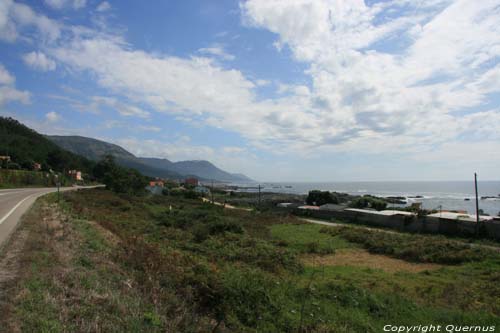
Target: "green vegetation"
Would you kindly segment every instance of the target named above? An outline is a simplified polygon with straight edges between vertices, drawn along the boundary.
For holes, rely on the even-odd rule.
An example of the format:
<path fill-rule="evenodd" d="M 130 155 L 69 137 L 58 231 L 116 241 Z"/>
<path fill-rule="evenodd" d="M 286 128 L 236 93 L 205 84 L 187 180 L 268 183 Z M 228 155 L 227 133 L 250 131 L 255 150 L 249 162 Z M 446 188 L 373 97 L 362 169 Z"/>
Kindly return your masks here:
<path fill-rule="evenodd" d="M 117 165 L 112 156 L 106 156 L 104 159 L 97 163 L 93 169 L 93 173 L 96 178 L 106 185 L 108 189 L 118 193 L 136 193 L 143 192 L 147 182 L 147 178 L 140 174 L 137 170 L 124 168 Z"/>
<path fill-rule="evenodd" d="M 357 197 L 350 202 L 349 207 L 356 208 L 372 208 L 380 211 L 386 209 L 387 205 L 387 201 L 383 200 L 383 199 L 368 195 L 365 195 L 361 197 Z"/>
<path fill-rule="evenodd" d="M 332 237 L 331 235 L 324 233 L 320 233 L 323 227 L 319 225 L 311 224 L 277 224 L 272 226 L 271 227 L 271 235 L 275 238 L 278 245 L 285 246 L 298 252 L 299 253 L 316 253 L 323 254 L 334 253 L 336 249 L 348 248 L 353 247 L 353 245 L 339 236 Z"/>
<path fill-rule="evenodd" d="M 372 260 L 396 260 L 385 256 L 370 257 L 365 266 L 335 263 L 336 258 L 352 255 L 354 260 L 361 250 L 367 256 L 373 256 L 361 248 L 366 244 L 349 237 L 347 230 L 302 223 L 295 217 L 269 211 L 261 212 L 228 209 L 180 196 L 138 196 L 97 189 L 64 194 L 59 207 L 53 204 L 54 196 L 43 200 L 44 221 L 51 221 L 51 216 L 60 214 L 61 225 L 37 223 L 41 218 L 26 221 L 23 227 L 31 230 L 25 262 L 33 263 L 18 280 L 16 292 L 12 297 L 12 321 L 26 331 L 44 331 L 230 332 L 380 332 L 385 324 L 417 325 L 426 323 L 464 325 L 500 325 L 500 290 L 498 286 L 500 259 L 492 253 L 480 258 L 475 251 L 462 252 L 462 259 L 453 266 L 410 264 L 419 269 L 413 271 L 373 269 L 369 266 Z M 420 247 L 410 246 L 414 261 L 441 262 L 433 236 L 418 236 Z M 401 253 L 408 244 L 407 238 L 381 241 Z M 442 239 L 442 248 L 447 256 L 454 250 Z M 311 258 L 327 262 L 322 266 L 310 265 Z M 367 230 L 361 230 L 370 237 L 380 237 Z M 429 255 L 426 244 L 435 250 Z"/>
<path fill-rule="evenodd" d="M 369 231 L 364 228 L 341 227 L 337 228 L 323 228 L 322 231 L 336 237 L 340 236 L 349 241 L 355 243 L 360 244 L 372 253 L 383 254 L 410 261 L 449 264 L 458 264 L 466 262 L 475 262 L 490 258 L 498 258 L 499 256 L 495 251 L 479 246 L 448 239 L 444 236 L 426 236 L 414 234 L 406 234 L 384 231 Z"/>
<path fill-rule="evenodd" d="M 57 181 L 61 181 L 62 186 L 69 184 L 69 180 L 65 177 L 60 178 L 56 178 L 56 175 L 51 173 L 19 170 L 0 169 L 0 188 L 10 188 L 15 187 L 21 185 L 29 187 L 30 186 L 55 186 Z"/>
<path fill-rule="evenodd" d="M 84 178 L 87 182 L 96 180 L 105 184 L 113 191 L 123 193 L 138 193 L 144 190 L 147 179 L 135 170 L 117 166 L 112 157 L 106 157 L 101 161 L 97 163 L 63 149 L 42 135 L 11 118 L 0 117 L 0 156 L 10 156 L 10 161 L 4 159 L 0 160 L 0 187 L 37 186 L 54 186 L 58 181 L 63 185 L 68 185 L 74 182 L 65 173 L 70 170 L 78 170 L 84 172 Z M 41 164 L 41 171 L 33 171 L 36 163 Z"/>
<path fill-rule="evenodd" d="M 338 204 L 339 202 L 338 198 L 332 193 L 328 191 L 324 191 L 315 190 L 311 191 L 310 191 L 306 199 L 307 204 L 312 205 L 316 205 L 320 206 L 325 204 L 330 203 Z"/>
<path fill-rule="evenodd" d="M 91 171 L 93 163 L 85 158 L 62 149 L 42 135 L 11 118 L 0 117 L 0 155 L 6 155 L 11 157 L 11 164 L 0 166 L 3 168 L 33 170 L 35 162 L 41 164 L 42 170 L 47 171 L 50 169 L 58 171 L 77 169 L 87 173 Z"/>
<path fill-rule="evenodd" d="M 213 192 L 215 201 L 228 203 L 235 206 L 249 208 L 253 208 L 261 210 L 273 210 L 278 203 L 287 202 L 302 204 L 304 203 L 305 196 L 296 194 L 278 193 L 262 192 L 260 196 L 260 206 L 259 203 L 259 194 L 254 192 L 239 192 L 233 191 L 227 192 L 215 188 Z"/>

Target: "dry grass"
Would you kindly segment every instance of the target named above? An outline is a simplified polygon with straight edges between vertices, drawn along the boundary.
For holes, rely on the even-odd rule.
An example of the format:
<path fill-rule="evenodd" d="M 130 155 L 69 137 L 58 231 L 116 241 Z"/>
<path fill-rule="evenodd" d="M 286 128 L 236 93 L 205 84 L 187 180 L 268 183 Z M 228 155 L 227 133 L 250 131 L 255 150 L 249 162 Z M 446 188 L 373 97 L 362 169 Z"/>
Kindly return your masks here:
<path fill-rule="evenodd" d="M 31 264 L 33 259 L 31 255 L 47 242 L 49 237 L 56 239 L 63 237 L 64 233 L 60 215 L 55 211 L 54 206 L 40 200 L 38 200 L 33 208 L 28 211 L 22 218 L 21 225 L 18 230 L 14 233 L 4 248 L 0 262 L 0 311 L 3 315 L 0 319 L 0 327 L 4 327 L 10 332 L 17 332 L 21 331 L 21 321 L 15 319 L 14 306 L 15 301 L 27 294 L 27 290 L 18 286 L 17 282 L 25 277 L 29 274 Z M 68 256 L 68 251 L 61 251 L 59 256 L 51 258 L 55 262 L 63 260 Z M 55 241 L 52 245 L 57 246 Z"/>
<path fill-rule="evenodd" d="M 390 273 L 399 272 L 407 272 L 416 273 L 424 271 L 436 270 L 443 267 L 443 265 L 424 263 L 411 263 L 403 260 L 397 259 L 382 255 L 372 254 L 365 250 L 357 249 L 339 249 L 335 254 L 327 255 L 305 255 L 301 257 L 301 260 L 304 265 L 315 267 L 322 266 L 347 266 L 364 267 L 374 269 L 379 269 Z"/>

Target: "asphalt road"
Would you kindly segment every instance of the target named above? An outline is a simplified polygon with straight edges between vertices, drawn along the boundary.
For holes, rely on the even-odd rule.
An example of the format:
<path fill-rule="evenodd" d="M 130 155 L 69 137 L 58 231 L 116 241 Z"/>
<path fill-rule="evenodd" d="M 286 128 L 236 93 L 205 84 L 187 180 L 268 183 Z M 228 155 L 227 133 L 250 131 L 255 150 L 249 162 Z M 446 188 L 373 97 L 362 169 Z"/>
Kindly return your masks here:
<path fill-rule="evenodd" d="M 56 192 L 57 188 L 21 188 L 16 189 L 6 189 L 0 190 L 0 250 L 4 244 L 4 243 L 15 229 L 20 220 L 21 216 L 28 210 L 38 197 L 52 192 Z M 91 187 L 64 187 L 59 190 L 64 191 L 86 188 L 93 188 Z"/>

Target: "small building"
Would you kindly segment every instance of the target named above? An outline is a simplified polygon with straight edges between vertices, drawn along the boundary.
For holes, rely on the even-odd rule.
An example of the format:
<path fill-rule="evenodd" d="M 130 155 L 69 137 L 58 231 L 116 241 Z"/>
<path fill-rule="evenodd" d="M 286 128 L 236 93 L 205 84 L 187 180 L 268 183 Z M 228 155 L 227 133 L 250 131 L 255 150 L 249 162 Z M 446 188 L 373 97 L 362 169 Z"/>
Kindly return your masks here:
<path fill-rule="evenodd" d="M 69 170 L 68 173 L 71 178 L 77 181 L 79 181 L 83 180 L 81 171 L 75 170 Z"/>
<path fill-rule="evenodd" d="M 430 217 L 435 217 L 443 219 L 454 220 L 473 222 L 476 222 L 476 215 L 460 212 L 442 211 L 437 213 L 426 215 Z M 479 218 L 480 221 L 490 221 L 495 219 L 495 217 L 491 216 L 484 215 L 480 215 Z"/>
<path fill-rule="evenodd" d="M 327 204 L 321 205 L 319 209 L 321 210 L 332 211 L 343 211 L 346 207 L 347 206 L 343 205 L 329 203 Z"/>
<path fill-rule="evenodd" d="M 159 186 L 146 186 L 146 188 L 145 189 L 154 195 L 162 195 L 163 193 L 163 187 Z"/>
<path fill-rule="evenodd" d="M 7 155 L 0 155 L 0 161 L 4 161 L 9 162 L 11 161 L 11 157 Z"/>
<path fill-rule="evenodd" d="M 294 204 L 292 203 L 286 202 L 284 203 L 278 203 L 276 206 L 279 208 L 288 208 Z"/>
<path fill-rule="evenodd" d="M 196 186 L 194 189 L 195 192 L 203 195 L 209 195 L 211 193 L 209 188 L 205 187 L 206 186 L 202 186 L 198 185 L 200 186 Z"/>
<path fill-rule="evenodd" d="M 33 170 L 38 171 L 39 171 L 43 168 L 42 167 L 40 163 L 36 163 L 36 161 L 33 165 Z"/>
<path fill-rule="evenodd" d="M 305 205 L 301 206 L 299 206 L 298 209 L 309 210 L 319 210 L 320 208 L 319 206 Z"/>
<path fill-rule="evenodd" d="M 184 182 L 187 185 L 198 186 L 199 184 L 199 180 L 196 178 L 192 177 L 190 178 L 186 178 Z"/>
<path fill-rule="evenodd" d="M 412 212 L 396 210 L 385 210 L 379 211 L 367 209 L 347 208 L 346 211 L 369 214 L 377 215 L 392 216 L 400 215 L 409 216 L 416 216 L 416 214 Z"/>
<path fill-rule="evenodd" d="M 152 187 L 159 187 L 163 188 L 165 184 L 163 180 L 162 180 L 156 179 L 158 180 L 153 180 L 149 182 L 149 186 Z"/>

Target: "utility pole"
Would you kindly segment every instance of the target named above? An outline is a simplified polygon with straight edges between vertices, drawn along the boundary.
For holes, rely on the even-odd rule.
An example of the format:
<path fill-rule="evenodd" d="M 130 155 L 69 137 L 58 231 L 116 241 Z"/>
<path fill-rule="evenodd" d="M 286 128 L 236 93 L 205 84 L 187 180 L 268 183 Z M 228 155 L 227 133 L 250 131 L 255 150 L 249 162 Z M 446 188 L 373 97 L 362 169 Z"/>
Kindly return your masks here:
<path fill-rule="evenodd" d="M 56 182 L 57 188 L 57 200 L 59 204 L 60 201 L 60 184 L 59 177 L 60 176 L 56 175 L 57 183 Z"/>
<path fill-rule="evenodd" d="M 476 212 L 476 221 L 475 232 L 477 236 L 479 229 L 479 223 L 480 219 L 479 218 L 479 209 L 478 192 L 477 179 L 477 175 L 478 174 L 474 173 L 475 190 L 475 194 Z"/>
<path fill-rule="evenodd" d="M 211 194 L 212 204 L 214 204 L 214 181 L 212 178 Z"/>
<path fill-rule="evenodd" d="M 259 183 L 258 188 L 258 205 L 260 209 L 261 203 L 261 186 Z"/>

